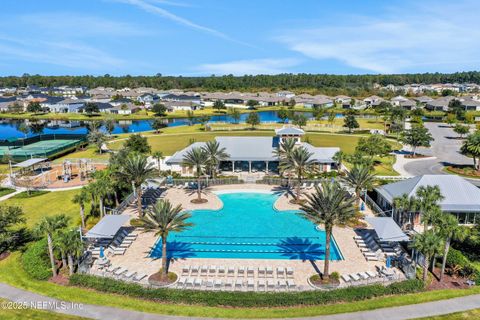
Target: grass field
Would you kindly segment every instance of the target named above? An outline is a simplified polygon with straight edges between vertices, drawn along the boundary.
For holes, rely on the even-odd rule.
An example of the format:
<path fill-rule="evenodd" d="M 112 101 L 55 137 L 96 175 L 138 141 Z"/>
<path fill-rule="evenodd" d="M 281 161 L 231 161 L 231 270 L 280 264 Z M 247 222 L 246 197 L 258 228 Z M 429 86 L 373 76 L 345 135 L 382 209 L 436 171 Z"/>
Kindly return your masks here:
<path fill-rule="evenodd" d="M 14 253 L 0 263 L 0 281 L 30 291 L 68 301 L 117 307 L 121 308 L 168 315 L 180 315 L 190 317 L 244 318 L 267 318 L 302 317 L 377 309 L 387 307 L 433 301 L 480 293 L 480 287 L 460 290 L 447 290 L 429 291 L 420 293 L 397 296 L 391 296 L 350 303 L 341 303 L 328 305 L 284 308 L 228 308 L 187 305 L 164 304 L 160 303 L 131 298 L 123 295 L 106 294 L 80 288 L 62 286 L 49 282 L 30 279 L 19 263 L 20 253 Z"/>
<path fill-rule="evenodd" d="M 5 320 L 16 320 L 20 319 L 31 320 L 43 320 L 47 319 L 52 320 L 81 320 L 87 318 L 84 318 L 73 316 L 52 312 L 42 310 L 30 309 L 15 309 L 9 308 L 8 304 L 8 300 L 0 299 L 0 304 L 2 304 L 2 307 L 0 307 L 0 319 Z M 3 307 L 4 303 L 7 307 Z"/>
<path fill-rule="evenodd" d="M 42 217 L 60 214 L 64 214 L 70 217 L 72 225 L 78 225 L 80 220 L 79 215 L 79 207 L 71 201 L 75 194 L 79 192 L 79 190 L 70 190 L 68 191 L 49 192 L 49 193 L 29 198 L 19 199 L 11 198 L 2 202 L 2 204 L 20 206 L 23 210 L 25 214 L 25 218 L 27 219 L 26 225 L 30 227 L 34 226 Z"/>
<path fill-rule="evenodd" d="M 462 312 L 432 317 L 420 318 L 417 320 L 457 320 L 476 319 L 480 319 L 480 309 L 477 309 L 473 310 Z"/>

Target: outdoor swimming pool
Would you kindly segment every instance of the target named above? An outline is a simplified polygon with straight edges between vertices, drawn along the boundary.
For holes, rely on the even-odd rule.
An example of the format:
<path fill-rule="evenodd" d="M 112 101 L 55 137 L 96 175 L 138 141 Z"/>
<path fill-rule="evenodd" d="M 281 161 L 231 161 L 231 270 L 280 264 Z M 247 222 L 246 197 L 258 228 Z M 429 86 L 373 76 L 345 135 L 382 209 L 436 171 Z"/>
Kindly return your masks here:
<path fill-rule="evenodd" d="M 249 192 L 235 192 L 218 194 L 224 205 L 221 210 L 194 210 L 190 221 L 194 223 L 193 227 L 181 233 L 171 233 L 168 238 L 167 250 L 170 257 L 177 258 L 227 258 L 250 259 L 280 259 L 303 260 L 323 260 L 325 255 L 325 232 L 316 230 L 314 224 L 298 215 L 293 211 L 277 211 L 272 207 L 279 195 L 271 193 Z M 334 240 L 331 245 L 331 260 L 341 260 L 342 256 Z M 151 252 L 151 257 L 161 258 L 161 240 L 159 239 Z"/>

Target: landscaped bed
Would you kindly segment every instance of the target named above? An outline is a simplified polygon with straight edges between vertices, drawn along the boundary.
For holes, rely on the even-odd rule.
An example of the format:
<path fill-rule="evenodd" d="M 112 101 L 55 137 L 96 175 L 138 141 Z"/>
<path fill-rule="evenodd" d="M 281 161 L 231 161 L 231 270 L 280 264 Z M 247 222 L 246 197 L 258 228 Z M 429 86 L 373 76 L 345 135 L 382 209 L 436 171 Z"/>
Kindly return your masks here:
<path fill-rule="evenodd" d="M 456 174 L 467 177 L 480 178 L 480 171 L 473 168 L 473 166 L 446 166 L 445 170 L 450 173 Z"/>

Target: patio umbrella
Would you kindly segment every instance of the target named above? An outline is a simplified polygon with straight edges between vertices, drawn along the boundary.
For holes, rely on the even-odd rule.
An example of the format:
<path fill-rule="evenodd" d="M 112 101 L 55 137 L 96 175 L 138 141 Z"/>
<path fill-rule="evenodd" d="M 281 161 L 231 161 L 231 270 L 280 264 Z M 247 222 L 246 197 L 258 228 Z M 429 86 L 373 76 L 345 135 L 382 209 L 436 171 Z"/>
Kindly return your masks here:
<path fill-rule="evenodd" d="M 386 266 L 387 268 L 391 268 L 391 257 L 389 256 L 387 256 L 386 262 Z"/>
<path fill-rule="evenodd" d="M 365 203 L 363 202 L 362 201 L 360 209 L 361 211 L 365 211 Z"/>
<path fill-rule="evenodd" d="M 104 259 L 105 257 L 104 251 L 104 247 L 102 246 L 100 247 L 100 251 L 99 255 L 100 259 Z"/>

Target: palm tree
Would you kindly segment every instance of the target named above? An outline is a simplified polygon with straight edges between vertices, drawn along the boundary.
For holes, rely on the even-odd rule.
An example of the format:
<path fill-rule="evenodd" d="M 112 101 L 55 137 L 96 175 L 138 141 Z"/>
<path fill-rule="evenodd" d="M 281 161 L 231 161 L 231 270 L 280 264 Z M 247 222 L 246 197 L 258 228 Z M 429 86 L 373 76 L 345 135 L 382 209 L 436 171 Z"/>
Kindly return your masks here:
<path fill-rule="evenodd" d="M 306 194 L 307 202 L 301 206 L 301 210 L 300 215 L 314 223 L 315 225 L 324 224 L 326 234 L 325 251 L 325 262 L 323 276 L 328 280 L 329 274 L 330 246 L 333 228 L 334 226 L 343 225 L 355 216 L 354 199 L 350 197 L 349 193 L 336 182 L 331 183 L 323 181 L 320 188 L 317 184 L 315 190 L 312 194 Z"/>
<path fill-rule="evenodd" d="M 101 170 L 103 171 L 98 171 L 94 173 L 95 182 L 91 183 L 91 185 L 97 196 L 99 200 L 100 212 L 102 218 L 105 214 L 105 205 L 104 207 L 105 198 L 112 194 L 114 191 L 112 180 L 113 181 L 109 171 L 107 170 Z"/>
<path fill-rule="evenodd" d="M 442 238 L 436 233 L 432 230 L 427 230 L 420 234 L 416 234 L 413 240 L 412 247 L 422 253 L 425 258 L 423 269 L 423 280 L 425 284 L 427 281 L 428 268 L 430 260 L 435 254 L 437 252 L 441 250 L 442 242 Z"/>
<path fill-rule="evenodd" d="M 219 142 L 215 140 L 207 141 L 202 149 L 203 149 L 206 154 L 207 158 L 207 165 L 211 174 L 212 178 L 215 179 L 216 171 L 221 161 L 228 159 L 229 155 L 226 151 L 226 148 L 221 148 Z"/>
<path fill-rule="evenodd" d="M 480 158 L 480 131 L 476 131 L 475 133 L 468 135 L 466 139 L 463 143 L 461 148 L 461 152 L 464 154 L 472 156 L 474 169 L 478 171 L 480 171 L 480 165 L 476 162 L 478 161 L 476 160 Z"/>
<path fill-rule="evenodd" d="M 68 217 L 62 214 L 59 215 L 42 217 L 44 218 L 37 224 L 36 228 L 36 232 L 45 236 L 47 236 L 47 242 L 52 271 L 53 276 L 57 276 L 57 273 L 53 251 L 53 234 L 60 229 L 65 228 L 68 224 Z"/>
<path fill-rule="evenodd" d="M 68 249 L 67 240 L 67 231 L 62 229 L 56 232 L 55 237 L 53 241 L 53 245 L 54 249 L 58 252 L 62 261 L 62 268 L 68 267 L 67 266 L 67 253 Z"/>
<path fill-rule="evenodd" d="M 465 239 L 468 234 L 468 229 L 464 227 L 458 225 L 458 221 L 453 215 L 449 214 L 444 214 L 439 224 L 439 230 L 440 234 L 444 237 L 445 241 L 444 251 L 443 256 L 441 272 L 439 280 L 442 281 L 445 270 L 446 263 L 449 250 L 450 246 L 452 240 L 461 240 Z"/>
<path fill-rule="evenodd" d="M 164 156 L 162 152 L 160 151 L 156 151 L 152 153 L 152 157 L 156 159 L 158 167 L 158 169 L 159 175 L 161 170 L 160 161 L 164 159 Z"/>
<path fill-rule="evenodd" d="M 432 186 L 428 185 L 426 186 L 421 186 L 417 189 L 416 194 L 415 207 L 416 211 L 420 212 L 424 227 L 425 232 L 428 228 L 428 226 L 438 220 L 439 210 L 439 202 L 444 198 L 441 193 L 439 186 Z"/>
<path fill-rule="evenodd" d="M 337 166 L 337 169 L 340 170 L 343 162 L 345 160 L 346 156 L 346 155 L 343 151 L 339 151 L 335 153 L 332 159 L 334 160 Z"/>
<path fill-rule="evenodd" d="M 309 172 L 313 171 L 314 167 L 314 160 L 311 159 L 313 153 L 309 152 L 306 148 L 302 146 L 292 150 L 289 156 L 284 159 L 280 159 L 280 167 L 284 170 L 290 171 L 294 172 L 297 179 L 296 194 L 296 201 L 299 202 L 300 198 L 300 187 L 304 176 Z"/>
<path fill-rule="evenodd" d="M 404 227 L 405 213 L 410 213 L 408 212 L 414 211 L 416 198 L 414 197 L 410 197 L 406 194 L 404 194 L 400 197 L 397 197 L 393 199 L 393 206 L 397 215 L 397 222 L 401 224 L 402 229 Z"/>
<path fill-rule="evenodd" d="M 84 249 L 82 240 L 81 240 L 77 230 L 71 228 L 66 234 L 66 239 L 67 256 L 69 269 L 69 273 L 71 276 L 74 272 L 75 262 L 73 261 L 78 261 L 78 259 L 82 254 Z"/>
<path fill-rule="evenodd" d="M 187 221 L 191 216 L 190 212 L 185 212 L 180 205 L 173 207 L 171 203 L 167 200 L 159 200 L 155 205 L 149 208 L 144 217 L 140 218 L 140 224 L 146 232 L 155 232 L 155 236 L 160 236 L 162 240 L 162 278 L 166 279 L 168 274 L 167 253 L 167 240 L 169 232 L 181 232 L 194 225 Z"/>
<path fill-rule="evenodd" d="M 88 200 L 88 192 L 87 190 L 84 186 L 79 193 L 75 194 L 75 195 L 72 200 L 72 202 L 79 205 L 80 209 L 80 213 L 82 230 L 85 229 L 85 204 Z"/>
<path fill-rule="evenodd" d="M 282 141 L 279 145 L 279 147 L 275 150 L 274 151 L 275 156 L 279 159 L 280 162 L 288 160 L 296 146 L 296 140 L 291 138 L 286 138 L 288 139 L 282 139 Z M 287 176 L 288 185 L 290 185 L 290 176 L 288 173 Z M 278 168 L 283 171 L 282 165 Z M 284 172 L 281 172 L 282 176 Z"/>
<path fill-rule="evenodd" d="M 131 182 L 137 197 L 137 209 L 140 217 L 143 215 L 142 208 L 142 190 L 141 185 L 148 179 L 154 176 L 154 169 L 152 164 L 148 162 L 146 155 L 135 153 L 131 153 L 133 154 L 128 155 L 123 165 L 118 173 L 126 180 Z"/>
<path fill-rule="evenodd" d="M 357 202 L 357 207 L 360 203 L 361 197 L 361 191 L 370 189 L 376 177 L 372 174 L 369 166 L 355 165 L 349 172 L 348 170 L 344 179 L 355 191 Z"/>
<path fill-rule="evenodd" d="M 201 186 L 200 179 L 208 162 L 208 156 L 206 152 L 203 148 L 197 147 L 193 147 L 191 150 L 187 151 L 183 158 L 183 165 L 188 167 L 194 169 L 195 173 L 195 177 L 197 178 L 197 194 L 198 198 L 197 199 L 200 203 L 202 199 L 201 196 Z"/>

